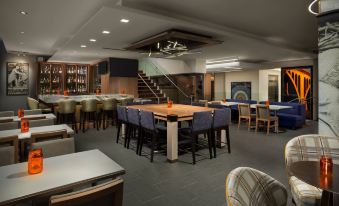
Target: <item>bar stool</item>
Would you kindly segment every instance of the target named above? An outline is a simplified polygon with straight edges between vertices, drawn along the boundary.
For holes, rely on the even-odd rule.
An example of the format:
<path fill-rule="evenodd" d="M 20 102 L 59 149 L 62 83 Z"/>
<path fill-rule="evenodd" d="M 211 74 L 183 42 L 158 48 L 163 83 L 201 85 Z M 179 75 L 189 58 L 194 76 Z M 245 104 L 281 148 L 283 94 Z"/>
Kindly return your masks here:
<path fill-rule="evenodd" d="M 125 142 L 124 146 L 128 148 L 129 148 L 131 137 L 132 135 L 133 139 L 137 139 L 137 130 L 139 135 L 140 135 L 140 121 L 139 110 L 137 109 L 128 108 L 127 113 L 128 126 L 127 133 L 125 140 Z M 137 147 L 138 148 L 139 144 Z"/>
<path fill-rule="evenodd" d="M 68 100 L 63 100 L 58 102 L 58 106 L 59 108 L 57 114 L 57 123 L 60 124 L 64 123 L 67 124 L 71 124 L 73 129 L 75 129 L 76 134 L 78 132 L 77 127 L 75 115 L 76 111 L 76 103 L 74 100 L 66 99 Z"/>
<path fill-rule="evenodd" d="M 230 125 L 231 119 L 231 110 L 228 108 L 224 108 L 222 109 L 218 109 L 214 110 L 213 120 L 212 129 L 212 141 L 214 153 L 214 157 L 216 157 L 216 142 L 215 133 L 216 131 L 219 135 L 223 129 L 224 130 L 226 131 L 226 137 L 228 149 L 228 153 L 231 153 L 230 142 L 229 123 Z M 220 146 L 222 142 L 220 140 Z"/>
<path fill-rule="evenodd" d="M 127 111 L 126 107 L 122 106 L 117 106 L 117 130 L 118 128 L 117 132 L 116 143 L 118 143 L 119 142 L 120 132 L 123 124 L 127 125 L 126 126 L 126 131 L 128 130 L 128 126 Z"/>
<path fill-rule="evenodd" d="M 82 124 L 82 129 L 84 133 L 85 131 L 85 124 L 86 120 L 89 124 L 89 122 L 93 122 L 94 128 L 98 128 L 96 129 L 99 130 L 97 110 L 97 100 L 95 99 L 86 99 L 81 101 L 81 108 L 80 125 L 80 129 Z"/>
<path fill-rule="evenodd" d="M 108 125 L 107 126 L 107 122 L 111 117 L 111 125 L 113 126 L 114 123 L 116 118 L 115 117 L 116 109 L 117 105 L 115 99 L 113 98 L 102 99 L 102 111 L 100 112 L 100 116 L 102 116 L 103 126 L 104 131 L 106 129 Z"/>

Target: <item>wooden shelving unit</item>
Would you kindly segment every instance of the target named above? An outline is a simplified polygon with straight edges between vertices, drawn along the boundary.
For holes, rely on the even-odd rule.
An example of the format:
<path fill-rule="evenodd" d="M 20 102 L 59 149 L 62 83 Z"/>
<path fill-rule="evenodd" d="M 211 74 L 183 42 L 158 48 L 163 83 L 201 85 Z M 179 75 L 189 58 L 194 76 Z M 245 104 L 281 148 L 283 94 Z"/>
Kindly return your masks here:
<path fill-rule="evenodd" d="M 43 62 L 39 64 L 38 94 L 63 94 L 64 91 L 68 91 L 69 95 L 84 94 L 89 94 L 89 65 L 81 64 L 56 63 Z"/>

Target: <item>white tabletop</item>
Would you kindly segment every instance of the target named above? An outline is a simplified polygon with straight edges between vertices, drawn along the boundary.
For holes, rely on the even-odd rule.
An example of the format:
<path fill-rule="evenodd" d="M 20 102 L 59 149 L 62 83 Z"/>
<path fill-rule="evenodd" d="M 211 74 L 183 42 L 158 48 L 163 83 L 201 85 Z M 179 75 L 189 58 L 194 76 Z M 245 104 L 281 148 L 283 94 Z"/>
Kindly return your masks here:
<path fill-rule="evenodd" d="M 244 103 L 238 102 L 233 102 L 225 101 L 227 102 L 219 101 L 221 105 L 229 107 L 232 106 L 241 104 L 245 104 Z M 210 104 L 212 104 L 212 102 L 207 102 Z M 216 102 L 215 100 L 214 102 Z"/>
<path fill-rule="evenodd" d="M 45 117 L 47 119 L 56 119 L 56 116 L 52 113 L 48 113 L 46 114 L 42 114 L 30 115 L 26 115 L 22 118 L 28 118 L 41 117 Z M 16 122 L 22 121 L 20 120 L 22 119 L 17 116 L 13 116 L 11 117 L 0 117 L 0 120 L 4 120 L 11 119 Z"/>
<path fill-rule="evenodd" d="M 50 132 L 52 131 L 63 130 L 67 130 L 67 132 L 69 135 L 73 135 L 74 134 L 74 130 L 67 125 L 66 124 L 62 124 L 60 125 L 54 125 L 37 127 L 29 128 L 29 132 L 23 133 L 21 133 L 21 129 L 16 129 L 0 131 L 0 138 L 2 138 L 14 136 L 18 136 L 19 139 L 25 139 L 30 138 L 32 133 Z"/>
<path fill-rule="evenodd" d="M 88 151 L 53 157 L 44 159 L 43 163 L 44 167 L 42 173 L 31 175 L 27 174 L 27 162 L 0 167 L 0 205 L 11 203 L 12 204 L 24 200 L 32 199 L 36 196 L 56 192 L 68 190 L 80 185 L 88 184 L 104 178 L 112 178 L 124 174 L 125 170 L 119 165 L 99 150 L 92 150 Z"/>
<path fill-rule="evenodd" d="M 272 110 L 276 111 L 285 109 L 289 109 L 293 108 L 292 106 L 280 105 L 269 105 L 269 109 Z M 251 104 L 251 108 L 256 108 L 257 105 L 264 105 L 262 104 Z"/>

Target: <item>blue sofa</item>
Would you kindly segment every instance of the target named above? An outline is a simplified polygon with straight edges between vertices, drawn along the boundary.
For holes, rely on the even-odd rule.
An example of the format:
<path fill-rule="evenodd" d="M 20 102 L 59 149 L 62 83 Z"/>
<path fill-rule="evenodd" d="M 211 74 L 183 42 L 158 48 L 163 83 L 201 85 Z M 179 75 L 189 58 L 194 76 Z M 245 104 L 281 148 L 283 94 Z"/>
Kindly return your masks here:
<path fill-rule="evenodd" d="M 289 109 L 279 110 L 277 114 L 279 118 L 279 126 L 284 128 L 295 129 L 300 128 L 305 124 L 306 118 L 306 110 L 304 105 L 296 103 L 280 102 L 270 102 L 271 105 L 279 105 L 290 106 L 293 108 Z M 265 104 L 265 100 L 259 103 L 261 104 Z"/>

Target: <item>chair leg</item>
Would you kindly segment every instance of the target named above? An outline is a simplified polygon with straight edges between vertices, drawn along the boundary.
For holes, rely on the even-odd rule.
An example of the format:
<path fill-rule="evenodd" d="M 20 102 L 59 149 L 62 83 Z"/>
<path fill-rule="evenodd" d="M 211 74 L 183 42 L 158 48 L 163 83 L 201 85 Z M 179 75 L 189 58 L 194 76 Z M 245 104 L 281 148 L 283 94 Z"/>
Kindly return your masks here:
<path fill-rule="evenodd" d="M 156 141 L 156 134 L 152 134 L 152 141 L 151 145 L 152 143 L 151 148 L 151 156 L 150 161 L 153 162 L 154 154 L 155 145 Z"/>
<path fill-rule="evenodd" d="M 238 130 L 240 127 L 241 117 L 239 115 L 238 124 Z"/>
<path fill-rule="evenodd" d="M 120 129 L 121 131 L 122 124 L 119 122 L 117 126 L 117 132 L 116 143 L 120 142 L 119 141 Z"/>
<path fill-rule="evenodd" d="M 141 127 L 138 127 L 138 131 L 137 142 L 136 154 L 139 154 L 139 150 L 142 136 Z"/>
<path fill-rule="evenodd" d="M 131 127 L 129 125 L 127 128 L 126 126 L 126 131 L 124 143 L 124 146 L 126 149 L 127 145 L 127 144 L 130 134 Z"/>
<path fill-rule="evenodd" d="M 77 135 L 78 131 L 77 126 L 75 113 L 70 115 L 72 115 L 72 123 L 74 126 L 74 128 Z"/>
<path fill-rule="evenodd" d="M 209 151 L 210 159 L 212 159 L 212 146 L 213 148 L 212 143 L 212 139 L 210 134 L 208 132 L 207 136 L 208 140 L 208 145 Z"/>
<path fill-rule="evenodd" d="M 267 136 L 269 134 L 270 126 L 270 121 L 267 121 Z"/>
<path fill-rule="evenodd" d="M 257 119 L 256 121 L 256 127 L 255 131 L 257 134 L 258 129 L 258 125 L 259 121 Z"/>
<path fill-rule="evenodd" d="M 193 136 L 192 139 L 191 145 L 192 143 L 191 147 L 192 151 L 192 156 L 193 164 L 196 164 L 195 152 L 196 148 L 196 142 L 195 144 L 196 140 L 195 141 L 196 137 L 197 136 Z"/>
<path fill-rule="evenodd" d="M 96 124 L 97 131 L 99 131 L 100 127 L 100 123 L 101 115 L 100 113 L 94 112 L 94 118 L 95 116 L 94 124 Z"/>
<path fill-rule="evenodd" d="M 248 131 L 250 131 L 251 125 L 251 118 L 249 118 L 248 121 Z"/>
<path fill-rule="evenodd" d="M 228 149 L 228 153 L 231 153 L 230 140 L 229 126 L 227 126 L 226 129 L 226 136 Z"/>

